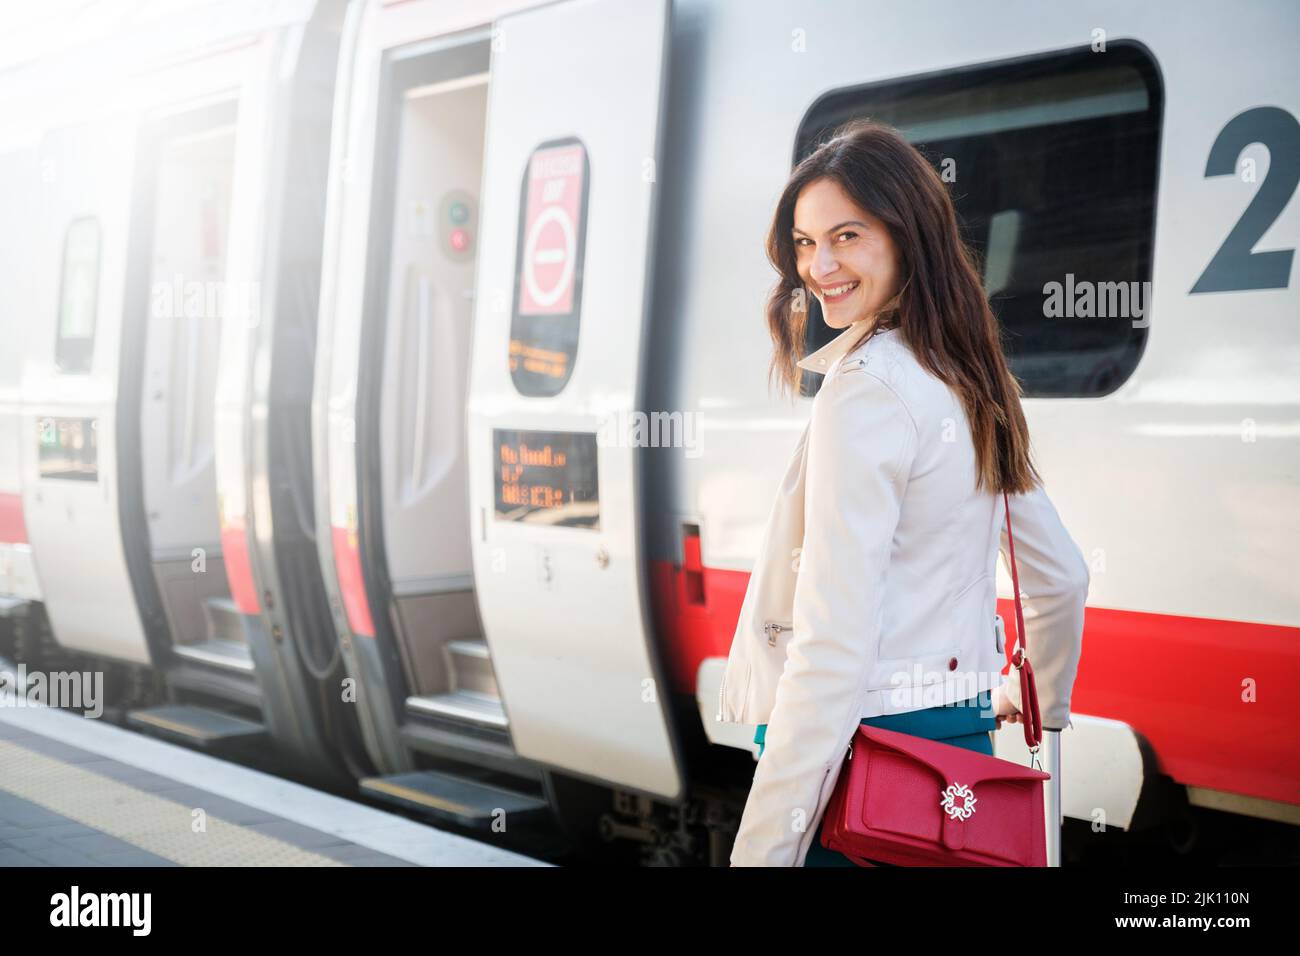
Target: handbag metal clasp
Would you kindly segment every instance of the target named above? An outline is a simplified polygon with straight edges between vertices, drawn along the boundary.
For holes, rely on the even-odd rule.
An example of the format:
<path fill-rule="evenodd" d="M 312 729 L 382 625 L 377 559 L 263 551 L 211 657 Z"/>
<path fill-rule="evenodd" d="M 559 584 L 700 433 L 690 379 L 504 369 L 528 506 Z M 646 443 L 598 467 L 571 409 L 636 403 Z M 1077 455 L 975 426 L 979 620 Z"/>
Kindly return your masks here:
<path fill-rule="evenodd" d="M 955 819 L 965 820 L 974 815 L 976 800 L 975 795 L 970 788 L 953 781 L 942 793 L 941 804 L 944 810 L 950 818 Z"/>

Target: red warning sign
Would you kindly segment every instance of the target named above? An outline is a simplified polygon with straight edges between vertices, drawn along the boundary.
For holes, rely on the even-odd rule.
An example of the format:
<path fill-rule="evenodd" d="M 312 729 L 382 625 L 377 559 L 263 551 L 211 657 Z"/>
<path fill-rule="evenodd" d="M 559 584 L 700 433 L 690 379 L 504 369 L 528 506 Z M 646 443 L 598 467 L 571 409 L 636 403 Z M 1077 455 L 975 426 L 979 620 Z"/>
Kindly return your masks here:
<path fill-rule="evenodd" d="M 519 315 L 569 314 L 574 308 L 574 282 L 581 232 L 585 158 L 582 145 L 576 143 L 538 150 L 530 159 L 521 263 Z"/>

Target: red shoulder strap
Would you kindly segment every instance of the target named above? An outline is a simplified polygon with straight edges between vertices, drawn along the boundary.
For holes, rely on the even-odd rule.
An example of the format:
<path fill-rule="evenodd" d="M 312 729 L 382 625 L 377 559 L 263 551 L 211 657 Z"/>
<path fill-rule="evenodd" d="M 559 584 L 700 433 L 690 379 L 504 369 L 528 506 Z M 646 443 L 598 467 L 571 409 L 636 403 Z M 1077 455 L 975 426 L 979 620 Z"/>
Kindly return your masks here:
<path fill-rule="evenodd" d="M 1008 493 L 1004 491 L 1010 559 L 1016 617 L 1016 632 L 1011 661 L 1019 676 L 1021 688 L 1021 702 L 1025 709 L 1022 713 L 1026 744 L 1032 752 L 1036 752 L 1042 739 L 1042 727 L 1035 682 L 1031 666 L 1025 650 L 1025 630 L 1014 548 Z"/>

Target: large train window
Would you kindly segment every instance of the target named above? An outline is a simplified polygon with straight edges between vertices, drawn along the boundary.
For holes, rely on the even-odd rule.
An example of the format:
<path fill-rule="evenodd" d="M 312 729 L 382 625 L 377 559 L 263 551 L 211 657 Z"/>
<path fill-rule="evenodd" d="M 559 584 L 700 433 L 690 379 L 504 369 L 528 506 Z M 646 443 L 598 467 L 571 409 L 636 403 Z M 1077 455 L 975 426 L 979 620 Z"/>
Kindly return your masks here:
<path fill-rule="evenodd" d="M 58 367 L 67 372 L 85 372 L 90 371 L 96 321 L 101 240 L 99 221 L 93 218 L 81 218 L 70 223 L 65 234 L 61 275 L 56 347 L 56 360 Z"/>
<path fill-rule="evenodd" d="M 1158 72 L 1149 54 L 1138 44 L 1122 41 L 1097 54 L 1088 49 L 945 72 L 827 93 L 813 105 L 801 126 L 794 160 L 802 159 L 840 123 L 862 115 L 894 125 L 932 161 L 950 187 L 966 237 L 982 260 L 986 291 L 1004 329 L 1010 363 L 1029 397 L 1096 397 L 1116 390 L 1135 369 L 1146 340 L 1162 98 Z M 810 351 L 833 338 L 814 299 L 809 325 Z"/>

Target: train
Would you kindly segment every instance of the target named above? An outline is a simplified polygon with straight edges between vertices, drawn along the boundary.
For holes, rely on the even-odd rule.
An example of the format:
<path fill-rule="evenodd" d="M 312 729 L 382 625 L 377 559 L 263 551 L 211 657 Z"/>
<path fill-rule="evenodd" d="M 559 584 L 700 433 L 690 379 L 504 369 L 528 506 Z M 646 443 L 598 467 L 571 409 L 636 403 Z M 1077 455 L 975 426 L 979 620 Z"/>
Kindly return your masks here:
<path fill-rule="evenodd" d="M 1285 4 L 966 4 L 679 0 L 299 0 L 145 7 L 89 39 L 83 30 L 0 62 L 0 655 L 34 669 L 103 672 L 112 715 L 143 732 L 210 751 L 258 760 L 491 838 L 503 819 L 555 821 L 580 849 L 652 865 L 724 865 L 754 769 L 753 729 L 718 720 L 719 682 L 771 499 L 822 377 L 808 372 L 796 398 L 772 395 L 763 302 L 774 278 L 762 244 L 789 170 L 843 120 L 867 115 L 897 126 L 944 174 L 1005 334 L 1044 483 L 1091 569 L 1083 655 L 1061 751 L 1062 813 L 1095 829 L 1164 829 L 1190 849 L 1197 808 L 1293 827 L 1300 822 L 1299 704 L 1288 694 L 1300 672 L 1300 310 L 1291 260 L 1300 230 L 1300 66 L 1292 53 L 1300 16 Z M 999 564 L 997 611 L 1013 621 L 1009 571 Z M 993 735 L 1000 757 L 1024 752 L 1011 725 Z M 808 352 L 833 337 L 812 303 Z"/>

